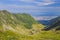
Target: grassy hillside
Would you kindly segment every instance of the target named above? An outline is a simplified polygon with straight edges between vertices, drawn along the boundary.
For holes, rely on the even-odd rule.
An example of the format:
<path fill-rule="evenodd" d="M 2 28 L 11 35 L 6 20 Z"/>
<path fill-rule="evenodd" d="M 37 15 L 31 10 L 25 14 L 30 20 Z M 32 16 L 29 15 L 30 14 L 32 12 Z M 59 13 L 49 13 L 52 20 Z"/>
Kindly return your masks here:
<path fill-rule="evenodd" d="M 19 23 L 23 22 L 25 27 L 29 29 L 32 28 L 32 24 L 34 24 L 39 23 L 37 21 L 32 18 L 29 14 L 23 14 L 17 13 L 19 14 L 14 14 L 14 16 L 19 20 L 17 21 L 22 21 Z"/>
<path fill-rule="evenodd" d="M 33 20 L 35 19 L 30 16 L 32 15 L 26 14 L 19 14 L 21 13 L 14 14 L 9 12 L 5 10 L 1 10 L 3 11 L 0 11 L 0 40 L 60 40 L 60 31 L 52 31 L 54 30 L 46 31 L 42 31 L 42 30 L 44 27 L 44 25 L 40 24 L 35 20 Z"/>
<path fill-rule="evenodd" d="M 18 33 L 13 32 L 8 30 L 9 31 L 3 32 L 5 33 L 1 32 L 0 33 L 0 40 L 60 40 L 60 31 L 55 31 L 57 32 L 51 31 L 43 31 L 37 34 L 29 36 L 27 35 L 22 35 Z"/>
<path fill-rule="evenodd" d="M 22 39 L 26 35 L 26 38 L 29 37 L 30 40 L 30 37 L 28 36 L 27 35 L 32 35 L 38 33 L 38 32 L 36 32 L 36 31 L 38 31 L 39 29 L 41 29 L 40 27 L 42 27 L 42 25 L 41 26 L 40 25 L 38 25 L 38 22 L 36 20 L 34 20 L 34 18 L 32 18 L 29 14 L 20 14 L 20 13 L 14 14 L 7 11 L 5 10 L 0 11 L 0 38 L 1 40 L 24 40 Z M 39 29 L 35 30 L 37 28 L 39 27 Z M 36 33 L 34 33 L 34 32 L 36 32 Z M 20 39 L 21 36 L 21 39 Z M 35 27 L 37 27 L 35 28 Z M 33 31 L 35 31 L 33 32 Z M 22 37 L 22 36 L 24 36 Z M 38 25 L 38 26 L 37 25 Z M 34 26 L 35 26 L 35 27 Z M 17 38 L 16 38 L 17 37 Z M 24 39 L 25 39 L 25 38 Z"/>
<path fill-rule="evenodd" d="M 4 24 L 8 24 L 12 26 L 21 25 L 22 25 L 29 29 L 33 27 L 31 27 L 32 24 L 36 24 L 38 22 L 32 18 L 29 14 L 24 14 L 16 13 L 18 14 L 13 14 L 5 10 L 2 11 L 0 11 L 0 25 L 4 23 Z"/>

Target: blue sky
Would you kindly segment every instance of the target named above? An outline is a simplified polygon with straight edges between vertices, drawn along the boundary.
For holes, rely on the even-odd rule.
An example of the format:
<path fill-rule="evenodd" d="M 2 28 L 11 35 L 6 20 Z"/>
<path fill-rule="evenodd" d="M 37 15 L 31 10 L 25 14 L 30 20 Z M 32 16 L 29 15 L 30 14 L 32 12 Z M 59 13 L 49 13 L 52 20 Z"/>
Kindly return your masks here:
<path fill-rule="evenodd" d="M 0 0 L 0 10 L 7 10 L 11 12 L 18 13 L 28 13 L 34 16 L 60 16 L 60 0 Z"/>

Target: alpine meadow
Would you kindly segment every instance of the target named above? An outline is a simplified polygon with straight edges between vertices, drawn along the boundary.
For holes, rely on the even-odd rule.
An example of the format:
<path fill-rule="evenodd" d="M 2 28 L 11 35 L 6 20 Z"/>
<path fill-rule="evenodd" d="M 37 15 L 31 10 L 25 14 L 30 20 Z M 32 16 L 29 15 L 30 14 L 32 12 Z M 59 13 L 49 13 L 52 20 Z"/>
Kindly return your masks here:
<path fill-rule="evenodd" d="M 60 40 L 60 0 L 0 0 L 0 40 Z"/>
<path fill-rule="evenodd" d="M 60 40 L 60 30 L 58 30 L 60 27 L 59 23 L 60 25 L 60 17 L 57 17 L 58 19 L 55 18 L 56 20 L 55 19 L 56 23 L 53 22 L 53 25 L 47 27 L 44 25 L 43 25 L 34 19 L 31 15 L 27 14 L 22 13 L 24 14 L 18 13 L 16 14 L 8 12 L 9 11 L 4 10 L 0 11 L 0 40 Z M 55 27 L 55 25 L 56 25 L 56 26 Z"/>

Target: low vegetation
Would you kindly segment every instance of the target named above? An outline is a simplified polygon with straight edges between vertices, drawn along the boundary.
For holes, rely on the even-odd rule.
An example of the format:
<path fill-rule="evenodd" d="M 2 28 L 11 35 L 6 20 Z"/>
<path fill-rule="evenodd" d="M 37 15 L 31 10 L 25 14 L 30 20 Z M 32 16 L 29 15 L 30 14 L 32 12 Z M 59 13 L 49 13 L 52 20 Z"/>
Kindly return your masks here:
<path fill-rule="evenodd" d="M 2 11 L 0 11 L 0 40 L 60 40 L 60 31 L 59 30 L 57 31 L 54 29 L 48 30 L 50 31 L 44 31 L 42 30 L 45 26 L 39 23 L 35 20 L 34 21 L 34 17 L 33 19 L 29 14 L 22 13 L 24 14 L 18 13 L 16 14 L 8 12 L 9 11 L 4 10 Z M 60 27 L 60 26 L 56 26 L 59 27 Z"/>

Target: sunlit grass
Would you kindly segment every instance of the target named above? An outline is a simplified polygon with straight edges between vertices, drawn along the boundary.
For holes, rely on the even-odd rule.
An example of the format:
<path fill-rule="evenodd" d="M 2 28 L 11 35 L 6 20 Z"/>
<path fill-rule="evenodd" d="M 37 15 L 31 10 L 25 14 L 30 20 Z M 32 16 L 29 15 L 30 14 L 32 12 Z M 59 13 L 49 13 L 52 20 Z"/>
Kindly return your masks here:
<path fill-rule="evenodd" d="M 43 31 L 37 34 L 29 36 L 27 35 L 23 35 L 16 33 L 15 33 L 11 31 L 5 31 L 7 32 L 2 33 L 4 32 L 0 32 L 0 40 L 60 40 L 60 31 L 55 32 L 51 31 Z"/>

